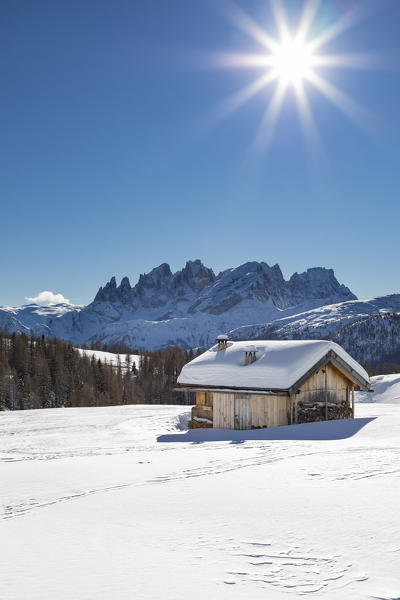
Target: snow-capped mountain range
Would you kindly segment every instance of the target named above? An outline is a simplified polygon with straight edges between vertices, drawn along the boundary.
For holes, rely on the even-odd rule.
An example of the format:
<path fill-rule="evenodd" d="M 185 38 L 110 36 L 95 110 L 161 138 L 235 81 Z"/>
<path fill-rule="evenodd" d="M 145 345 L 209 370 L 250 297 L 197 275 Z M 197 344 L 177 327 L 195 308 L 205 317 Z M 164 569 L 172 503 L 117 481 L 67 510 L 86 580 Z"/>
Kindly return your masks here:
<path fill-rule="evenodd" d="M 332 269 L 312 268 L 301 274 L 295 273 L 286 282 L 278 265 L 270 266 L 264 262 L 248 262 L 238 267 L 216 274 L 199 260 L 187 262 L 183 269 L 173 273 L 166 262 L 141 277 L 133 287 L 125 276 L 118 286 L 114 276 L 105 286 L 100 288 L 92 302 L 85 307 L 66 304 L 49 306 L 27 305 L 17 308 L 4 307 L 0 309 L 0 327 L 13 331 L 57 336 L 79 344 L 97 341 L 104 343 L 120 342 L 132 348 L 157 349 L 172 345 L 191 347 L 210 345 L 219 333 L 228 333 L 232 339 L 267 338 L 310 338 L 333 337 L 360 360 L 374 361 L 399 350 L 400 293 L 367 301 L 359 301 L 348 287 L 338 282 Z M 375 334 L 383 338 L 377 359 L 371 346 Z M 364 344 L 359 338 L 360 334 L 363 339 L 372 338 Z M 390 330 L 390 340 L 386 340 L 386 333 Z"/>

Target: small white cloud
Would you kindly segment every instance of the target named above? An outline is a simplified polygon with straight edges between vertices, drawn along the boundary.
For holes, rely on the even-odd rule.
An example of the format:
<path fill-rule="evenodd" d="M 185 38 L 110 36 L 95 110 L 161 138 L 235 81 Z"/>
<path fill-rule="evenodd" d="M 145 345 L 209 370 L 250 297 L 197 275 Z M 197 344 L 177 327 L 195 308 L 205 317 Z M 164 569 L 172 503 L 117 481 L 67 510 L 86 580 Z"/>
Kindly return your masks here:
<path fill-rule="evenodd" d="M 71 304 L 70 300 L 64 297 L 62 294 L 58 293 L 56 294 L 50 291 L 42 291 L 35 297 L 24 297 L 28 302 L 43 305 L 49 305 L 63 303 L 67 304 Z"/>

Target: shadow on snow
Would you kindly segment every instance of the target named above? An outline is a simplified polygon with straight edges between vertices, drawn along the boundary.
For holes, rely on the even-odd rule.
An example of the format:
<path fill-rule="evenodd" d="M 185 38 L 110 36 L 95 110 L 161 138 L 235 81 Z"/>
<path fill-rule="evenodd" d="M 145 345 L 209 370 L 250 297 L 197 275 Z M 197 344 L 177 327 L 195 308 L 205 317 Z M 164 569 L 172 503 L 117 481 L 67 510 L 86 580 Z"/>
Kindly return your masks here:
<path fill-rule="evenodd" d="M 157 441 L 161 443 L 179 442 L 194 443 L 221 441 L 230 441 L 233 443 L 241 443 L 246 441 L 259 440 L 336 440 L 345 439 L 353 436 L 369 423 L 375 418 L 355 418 L 357 419 L 336 420 L 277 427 L 246 430 L 234 430 L 207 428 L 201 429 L 191 429 L 184 433 L 165 434 L 158 437 Z"/>

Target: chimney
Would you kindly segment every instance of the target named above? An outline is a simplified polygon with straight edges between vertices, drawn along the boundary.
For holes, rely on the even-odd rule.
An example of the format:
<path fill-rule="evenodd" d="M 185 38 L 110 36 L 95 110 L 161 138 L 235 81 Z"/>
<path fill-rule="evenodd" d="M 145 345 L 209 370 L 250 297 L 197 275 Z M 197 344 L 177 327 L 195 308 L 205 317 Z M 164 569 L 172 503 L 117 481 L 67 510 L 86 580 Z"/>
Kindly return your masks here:
<path fill-rule="evenodd" d="M 255 346 L 251 345 L 244 348 L 245 354 L 245 363 L 244 361 L 245 366 L 250 364 L 256 361 L 256 354 L 257 350 Z"/>
<path fill-rule="evenodd" d="M 228 337 L 226 334 L 222 334 L 218 336 L 216 342 L 217 340 L 218 346 L 218 350 L 225 350 L 227 347 Z"/>

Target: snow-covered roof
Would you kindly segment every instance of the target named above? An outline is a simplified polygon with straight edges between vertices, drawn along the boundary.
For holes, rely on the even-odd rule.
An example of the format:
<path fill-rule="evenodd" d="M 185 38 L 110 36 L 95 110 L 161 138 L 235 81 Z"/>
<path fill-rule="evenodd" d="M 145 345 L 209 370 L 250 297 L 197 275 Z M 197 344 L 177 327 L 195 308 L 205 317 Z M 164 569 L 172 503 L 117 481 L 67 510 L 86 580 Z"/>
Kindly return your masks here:
<path fill-rule="evenodd" d="M 365 381 L 369 383 L 369 377 L 366 371 L 340 346 L 334 342 L 322 340 L 298 340 L 294 341 L 251 341 L 257 352 L 257 360 L 251 364 L 245 365 L 244 354 L 249 345 L 249 341 L 229 342 L 227 348 L 222 350 L 216 345 L 184 366 L 178 379 L 178 383 L 188 385 L 230 387 L 236 388 L 243 387 L 253 389 L 288 390 L 302 378 L 305 374 L 331 351 L 332 351 Z"/>

